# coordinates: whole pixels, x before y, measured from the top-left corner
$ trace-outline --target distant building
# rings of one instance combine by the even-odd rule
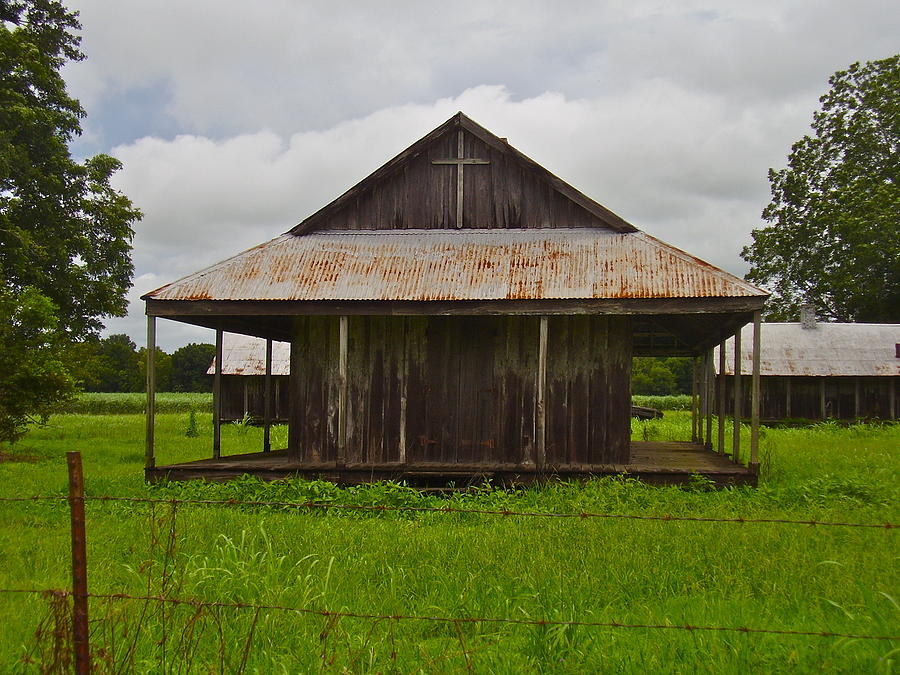
[[[807,319],[805,323],[766,323],[762,325],[760,374],[761,378],[761,419],[771,420],[793,418],[822,419],[854,419],[858,418],[897,419],[900,413],[897,394],[900,377],[900,324],[820,323]],[[726,396],[730,411],[733,399],[734,338],[725,342]],[[751,331],[747,326],[742,331],[741,374],[748,375],[751,368]],[[718,348],[713,361],[718,372],[719,367]],[[750,399],[744,398],[744,408],[749,411]]]
[[[226,333],[223,340],[221,421],[238,421],[249,415],[253,421],[263,422],[265,414],[265,372],[266,340],[250,336]],[[290,343],[273,342],[272,357],[272,398],[270,410],[271,422],[286,423],[288,419],[289,403]],[[206,374],[215,375],[215,359],[213,359]]]

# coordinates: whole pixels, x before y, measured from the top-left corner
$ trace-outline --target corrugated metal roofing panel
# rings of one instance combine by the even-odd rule
[[[619,233],[605,229],[491,230],[321,231],[297,236],[286,234],[145,295],[145,299],[166,300],[452,301],[460,300],[682,298],[766,296],[765,292],[732,275],[641,232]]]
[[[798,323],[763,323],[761,329],[760,358],[760,374],[764,376],[900,376],[900,358],[897,358],[896,345],[900,343],[900,324],[817,323],[815,328],[805,329]],[[742,328],[741,365],[742,373],[749,374],[752,368],[752,324]],[[726,374],[733,375],[734,341],[733,337],[725,342]],[[718,372],[718,347],[713,360]]]
[[[229,333],[223,333],[223,360],[222,371],[223,375],[265,375],[265,365],[266,343],[264,339],[248,336]],[[290,375],[290,344],[285,342],[273,341],[272,350],[272,375]],[[215,374],[215,357],[206,373],[210,375]]]

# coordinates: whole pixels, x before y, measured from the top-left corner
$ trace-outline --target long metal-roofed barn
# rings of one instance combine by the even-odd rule
[[[268,392],[268,408],[266,402],[267,344],[265,340],[250,336],[227,333],[223,337],[223,342],[218,393],[220,400],[218,406],[219,422],[248,421],[259,423],[267,420],[271,423],[285,423],[288,419],[289,402],[290,344],[285,342],[273,342],[271,356],[268,366],[270,377]],[[206,373],[215,376],[218,365],[215,357]]]
[[[803,419],[897,419],[900,415],[900,404],[897,394],[900,377],[900,324],[822,323],[809,316],[805,321],[794,323],[764,323],[763,328],[765,338],[760,361],[761,392],[760,415],[764,420]],[[733,405],[734,339],[725,342],[725,369],[717,369],[719,386],[725,385],[727,405]],[[744,373],[749,369],[751,356],[747,348],[741,348]],[[748,331],[744,331],[744,344],[748,344]]]
[[[709,451],[711,399],[707,394],[697,409],[707,415],[706,434],[697,415],[693,445],[653,448],[630,443],[630,366],[632,355],[665,354],[703,357],[697,391],[708,394],[712,384],[711,348],[756,317],[768,293],[645,233],[579,192],[460,112],[341,196],[281,236],[145,295],[150,339],[155,339],[155,316],[215,328],[220,346],[222,330],[291,343],[289,436],[286,450],[223,458],[217,433],[212,460],[157,467],[152,448],[152,414],[148,427],[147,477],[221,477],[249,471],[268,476],[296,473],[349,482],[385,478],[453,480],[483,476],[525,482],[553,475],[583,475],[624,471],[662,480],[679,480],[696,471],[729,481],[754,480],[754,454],[747,469]]]

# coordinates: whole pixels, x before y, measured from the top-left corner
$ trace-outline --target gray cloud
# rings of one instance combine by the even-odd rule
[[[860,0],[853,3],[762,0],[758,2],[491,2],[465,0],[455,3],[347,3],[276,0],[254,4],[205,0],[134,3],[79,0],[71,5],[81,11],[87,61],[66,68],[70,89],[88,109],[83,152],[111,151],[126,164],[115,181],[146,213],[135,240],[136,277],[134,296],[285,231],[460,109],[581,190],[650,233],[736,273],[746,271],[738,256],[768,199],[767,168],[783,165],[791,144],[805,133],[830,73],[854,61],[885,57],[895,50],[900,18],[889,0]],[[128,319],[110,321],[109,330],[143,336],[138,303]],[[160,332],[165,346],[208,335],[168,326]]]

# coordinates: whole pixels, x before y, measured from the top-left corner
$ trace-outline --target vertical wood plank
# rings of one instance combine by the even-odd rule
[[[145,469],[155,468],[155,398],[156,380],[155,375],[156,357],[156,316],[147,316],[146,390],[146,425],[145,448]]]
[[[784,378],[785,382],[786,411],[785,416],[789,419],[792,415],[792,378],[789,376]]]
[[[825,420],[826,418],[826,377],[819,378],[819,413],[820,419]]]
[[[400,403],[399,436],[398,450],[400,463],[405,465],[407,461],[407,417],[408,395],[409,365],[409,348],[408,350],[409,320],[406,316],[399,319],[402,323],[402,337],[400,358],[401,362],[400,369]]]
[[[338,366],[338,407],[337,414],[338,418],[337,461],[339,466],[343,466],[346,462],[347,456],[347,397],[348,391],[347,368],[348,346],[348,318],[345,314],[339,318],[339,343]]]
[[[860,392],[861,384],[860,379],[858,376],[854,378],[854,416],[857,420],[860,416],[861,390]]]
[[[888,384],[889,388],[889,405],[890,409],[889,413],[889,417],[892,421],[897,418],[896,405],[896,380],[899,378],[891,377]]]
[[[220,329],[216,329],[216,349],[213,391],[214,404],[213,421],[213,458],[217,459],[221,457],[221,428],[222,406],[222,371],[223,349],[223,331]]]
[[[742,386],[741,379],[741,371],[742,363],[741,354],[742,350],[741,339],[742,331],[739,327],[734,336],[734,380],[733,387],[734,399],[733,422],[732,459],[735,463],[740,463],[740,433],[742,410],[741,390]]]
[[[538,468],[543,468],[546,457],[546,405],[547,371],[548,323],[548,316],[541,316],[539,327],[538,366],[536,389],[536,455],[534,462]]]
[[[758,471],[759,463],[758,449],[759,443],[760,393],[760,365],[761,343],[761,311],[755,311],[753,317],[752,373],[751,392],[751,428],[750,451],[750,466],[752,470]]]

